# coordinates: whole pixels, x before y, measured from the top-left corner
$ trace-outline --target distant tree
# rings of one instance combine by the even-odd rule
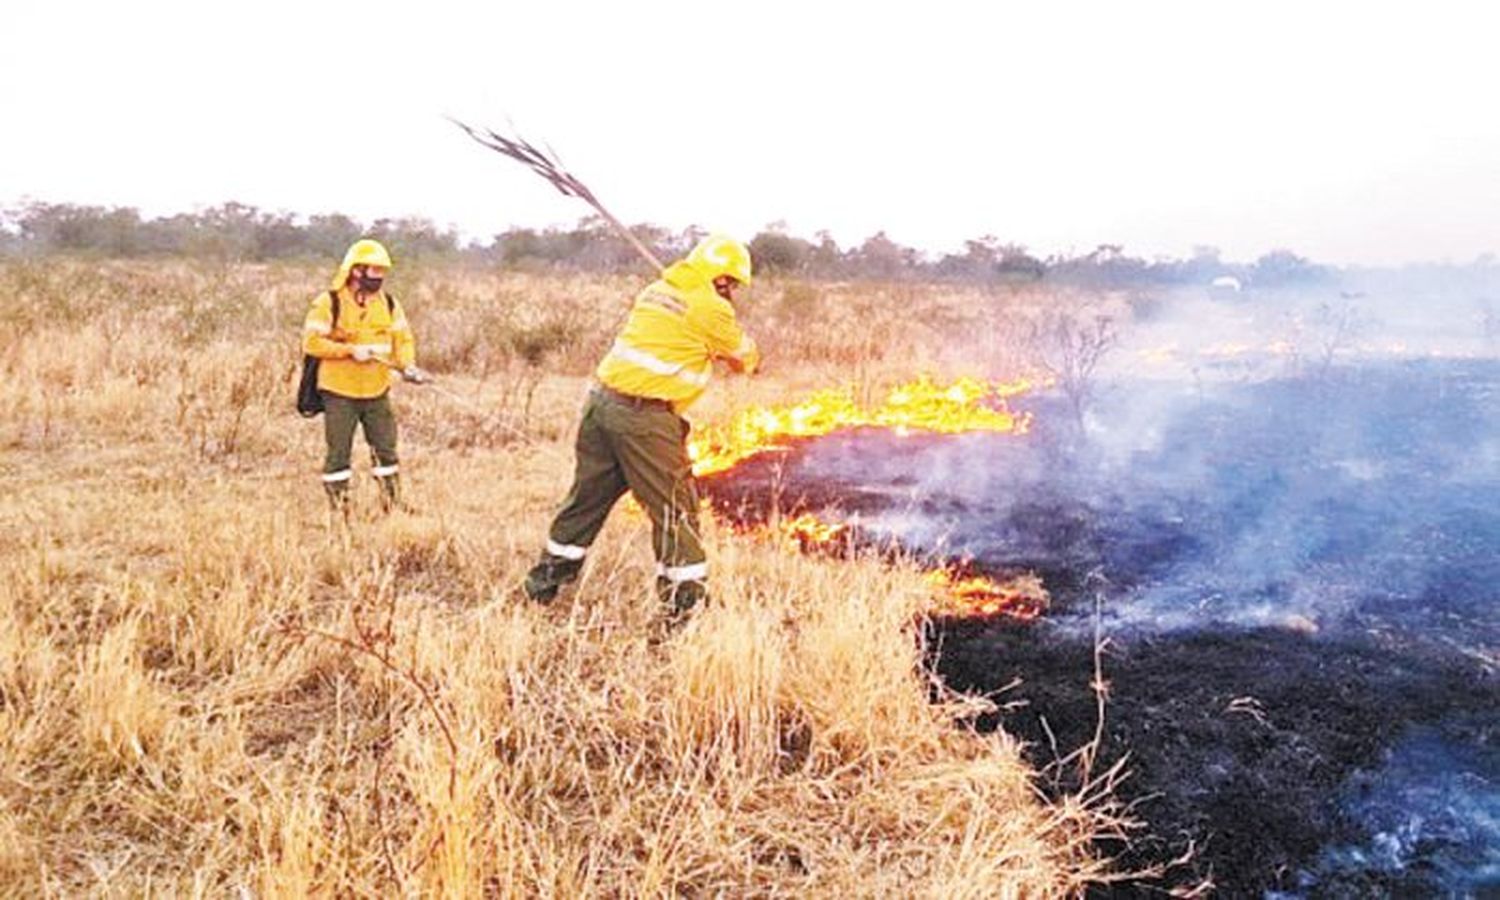
[[[358,223],[342,213],[312,215],[304,227],[303,252],[309,255],[324,258],[342,255],[348,247],[364,233],[365,229]]]
[[[110,209],[66,204],[31,203],[22,210],[17,221],[21,240],[45,252],[90,252],[110,256],[132,256],[141,253],[140,237],[141,222],[137,209],[120,207]]]
[[[576,255],[580,247],[580,234],[575,230],[564,231],[552,228],[541,231],[528,228],[513,228],[495,236],[491,246],[492,253],[499,263],[508,267],[518,267],[561,264]]]
[[[996,266],[996,272],[1006,279],[1039,280],[1046,276],[1047,267],[1041,260],[1030,254],[1024,245],[1013,243],[999,246],[1000,258]]]
[[[541,237],[536,230],[528,228],[512,228],[493,236],[488,252],[495,261],[502,265],[516,265],[520,260],[540,258]]]
[[[260,214],[255,223],[253,256],[259,260],[286,258],[306,253],[307,233],[291,213],[283,212],[276,214]]]
[[[676,259],[684,256],[701,240],[708,235],[708,231],[696,225],[686,227],[674,235],[670,235],[661,247],[663,258]]]
[[[1255,261],[1249,273],[1251,283],[1258,286],[1273,287],[1315,283],[1327,280],[1330,274],[1326,268],[1312,263],[1307,259],[1285,249],[1276,249],[1262,256]]]
[[[1221,258],[1221,251],[1216,247],[1208,245],[1195,245],[1192,249],[1192,254],[1189,259],[1179,264],[1177,272],[1178,276],[1175,280],[1185,283],[1203,285],[1210,284],[1215,278],[1234,274]]]
[[[1024,245],[1013,243],[1002,244],[993,234],[965,241],[965,252],[961,255],[946,255],[931,267],[931,273],[939,277],[981,282],[1000,280],[1038,280],[1046,274],[1046,264],[1029,254]]]
[[[513,228],[494,236],[490,244],[477,250],[482,257],[507,267],[532,268],[542,266],[584,271],[606,271],[639,272],[644,264],[638,252],[601,217],[589,215],[568,229],[550,228],[540,231],[528,228]],[[628,226],[632,235],[651,250],[657,258],[665,261],[681,257],[697,238],[697,229],[690,229],[675,233],[663,227],[649,224]]]
[[[639,223],[629,227],[631,234],[649,249],[657,259],[668,263],[677,256],[678,236],[664,227],[647,223]],[[645,264],[637,250],[632,247],[622,246],[622,264],[616,268],[626,271],[640,271]]]
[[[997,269],[1000,259],[998,247],[998,239],[991,235],[987,235],[978,239],[965,240],[965,253],[946,255],[937,262],[934,268],[935,273],[940,277],[967,280],[981,281],[989,279]]]
[[[917,267],[918,255],[914,249],[900,245],[889,238],[884,231],[879,231],[847,255],[847,260],[855,273],[864,277],[883,279],[898,279],[912,274]]]
[[[487,264],[594,271],[640,271],[641,261],[633,246],[597,215],[584,218],[571,227],[538,229],[517,227],[463,246],[457,232],[419,216],[383,217],[368,225],[340,213],[315,214],[304,220],[291,212],[270,213],[244,203],[229,202],[195,212],[144,220],[136,209],[35,202],[0,212],[0,253],[83,253],[109,256],[178,255],[227,261],[340,256],[356,238],[368,234],[388,243],[407,260],[430,256],[459,256]],[[1126,254],[1120,244],[1101,244],[1087,254],[1038,259],[1020,243],[1005,243],[991,234],[964,242],[963,252],[948,254],[931,263],[881,230],[853,248],[843,249],[828,231],[819,231],[811,241],[788,233],[784,222],[772,222],[750,239],[751,252],[762,271],[784,273],[807,279],[948,279],[986,283],[1045,279],[1095,289],[1141,291],[1154,285],[1209,281],[1223,273],[1263,287],[1331,278],[1330,271],[1286,250],[1272,251],[1250,266],[1223,263],[1215,247],[1197,246],[1190,260],[1159,259],[1149,264]],[[676,231],[650,224],[636,224],[629,230],[661,260],[680,259],[707,232],[695,225]],[[1470,268],[1479,277],[1494,261],[1482,258]]]
[[[637,252],[627,241],[616,233],[611,225],[600,216],[592,215],[580,220],[574,230],[576,254],[569,262],[572,266],[591,271],[626,271],[641,265]],[[657,226],[636,225],[630,227],[631,232],[660,258],[662,254],[659,247],[667,233]]]
[[[451,230],[441,229],[428,219],[420,217],[402,217],[398,218],[384,218],[376,220],[369,229],[369,235],[393,247],[400,247],[402,256],[408,259],[415,259],[424,257],[450,255],[456,252],[458,247],[458,235]]]
[[[1094,250],[1081,256],[1071,257],[1055,257],[1048,262],[1048,276],[1063,282],[1091,288],[1117,288],[1150,283],[1156,275],[1144,260],[1126,255],[1121,244],[1098,244]]]
[[[198,217],[199,226],[195,231],[190,251],[195,255],[231,260],[255,259],[257,243],[257,231],[261,214],[254,207],[231,201],[203,211]]]
[[[810,273],[826,278],[834,278],[843,276],[844,253],[828,230],[823,230],[814,234],[817,242],[811,251],[808,266]]]
[[[749,247],[755,265],[765,271],[786,274],[797,274],[803,272],[812,256],[815,248],[807,240],[791,237],[778,231],[765,230],[755,235],[750,242]]]

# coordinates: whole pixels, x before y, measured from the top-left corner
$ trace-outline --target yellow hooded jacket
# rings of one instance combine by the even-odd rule
[[[669,400],[680,414],[702,394],[711,378],[713,358],[724,358],[748,374],[759,364],[760,354],[755,342],[742,331],[732,305],[715,291],[711,279],[684,260],[669,266],[658,281],[652,283],[637,296],[623,329],[596,370],[596,377],[607,387],[628,395]]]
[[[415,363],[414,339],[402,307],[383,292],[366,297],[364,305],[357,302],[353,291],[346,286],[339,288],[339,318],[333,323],[330,297],[327,291],[315,298],[305,320],[303,342],[304,352],[322,360],[318,373],[318,388],[345,397],[364,399],[377,397],[388,391],[391,381],[390,367],[405,368]],[[371,347],[378,359],[364,362],[353,360],[352,355],[355,344]]]

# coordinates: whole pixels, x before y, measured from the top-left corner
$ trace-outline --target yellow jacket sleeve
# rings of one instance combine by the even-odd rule
[[[732,306],[726,301],[720,301],[692,311],[698,320],[695,324],[702,332],[711,355],[729,361],[732,367],[743,371],[748,374],[755,370],[760,360],[760,353],[755,341],[746,334],[738,322]]]
[[[392,357],[398,369],[405,369],[415,364],[415,340],[403,307],[391,297],[392,317],[391,333],[392,343]]]
[[[332,320],[332,311],[329,295],[325,292],[315,298],[304,322],[303,337],[303,349],[305,354],[321,359],[333,359],[350,357],[353,351],[349,344],[336,340],[340,336]]]

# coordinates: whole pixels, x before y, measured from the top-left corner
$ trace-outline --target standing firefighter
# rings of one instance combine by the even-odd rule
[[[388,510],[400,502],[397,447],[397,426],[388,395],[393,367],[412,381],[422,381],[425,375],[414,366],[414,340],[403,309],[381,288],[392,263],[386,249],[375,240],[363,239],[349,247],[328,291],[315,298],[304,323],[304,353],[318,359],[317,387],[324,404],[326,454],[322,479],[332,510],[344,514],[352,475],[351,455],[355,429],[360,425],[375,457],[372,473],[380,484],[383,506]]]
[[[616,501],[629,489],[652,519],[658,590],[669,625],[684,621],[696,605],[706,600],[707,562],[699,536],[698,502],[686,446],[689,425],[679,414],[702,394],[709,381],[714,359],[723,359],[733,371],[752,373],[760,360],[759,350],[738,324],[732,302],[737,291],[751,282],[751,258],[745,246],[725,236],[711,236],[700,242],[685,259],[670,266],[637,297],[622,331],[596,370],[597,382],[585,405],[575,445],[576,465],[573,485],[550,529],[545,551],[525,579],[524,590],[533,601],[552,602],[563,585],[577,578],[588,550]]]

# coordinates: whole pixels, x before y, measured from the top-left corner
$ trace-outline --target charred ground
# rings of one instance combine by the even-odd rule
[[[1198,850],[1190,862],[1171,871],[1168,883],[1189,884],[1207,879],[1236,893],[1304,887],[1306,870],[1326,847],[1370,842],[1368,829],[1342,809],[1341,790],[1353,775],[1380,767],[1386,751],[1413,728],[1430,728],[1451,742],[1477,745],[1500,763],[1500,738],[1492,722],[1500,701],[1500,682],[1478,664],[1441,655],[1435,648],[1405,647],[1374,639],[1325,640],[1279,628],[1148,637],[1112,645],[1103,662],[1109,689],[1104,764],[1128,752],[1130,775],[1122,791],[1148,832],[1127,847],[1106,847],[1126,868],[1139,869],[1175,858],[1192,845]],[[935,623],[938,639],[933,666],[951,688],[992,693],[1019,679],[1021,684],[996,696],[1010,711],[981,721],[982,729],[1000,725],[1030,743],[1033,762],[1041,768],[1092,738],[1096,720],[1091,643],[1049,634],[1045,625],[1032,628],[953,620]],[[1331,872],[1321,879],[1322,890],[1368,897],[1367,890],[1439,892],[1445,872],[1429,861],[1402,872]],[[1072,787],[1072,771],[1056,771],[1058,789]],[[1116,893],[1150,892],[1146,883]]]
[[[1026,436],[906,437],[851,431],[750,463],[709,483],[716,505],[743,519],[807,510],[850,524],[857,541],[921,555],[967,558],[985,572],[1037,571],[1053,595],[1053,608],[1042,622],[935,620],[930,664],[951,688],[997,694],[1006,711],[979,722],[1027,739],[1034,763],[1043,767],[1092,738],[1097,720],[1093,679],[1095,627],[1108,639],[1102,667],[1109,687],[1102,763],[1128,754],[1131,775],[1120,792],[1146,827],[1131,844],[1102,847],[1132,869],[1195,853],[1162,881],[1119,886],[1121,896],[1204,882],[1234,895],[1281,891],[1336,896],[1484,891],[1500,883],[1500,840],[1491,825],[1500,769],[1500,681],[1495,670],[1497,626],[1492,612],[1500,579],[1500,489],[1496,477],[1496,365],[1482,361],[1416,361],[1340,370],[1332,375],[1195,385],[1136,385],[1115,395],[1083,434],[1049,426],[1062,410],[1039,400],[1036,433]],[[1439,772],[1407,759],[1453,759],[1457,789]],[[1053,771],[1057,789],[1070,788],[1071,772]]]

